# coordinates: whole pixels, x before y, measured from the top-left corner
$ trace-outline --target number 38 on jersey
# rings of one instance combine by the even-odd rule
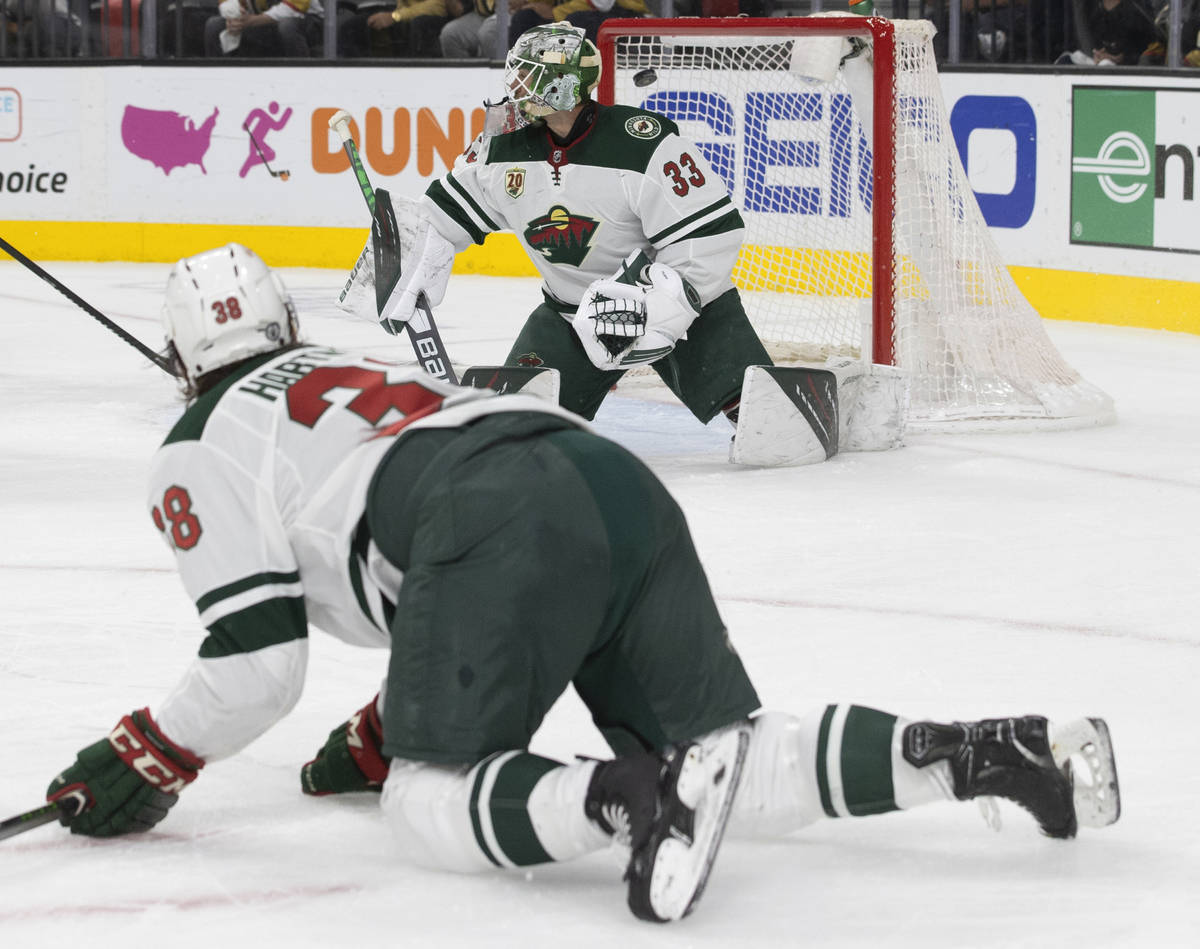
[[[165,490],[161,503],[154,506],[151,511],[151,516],[156,528],[164,534],[173,548],[180,550],[191,550],[199,541],[203,532],[199,519],[193,510],[191,497],[187,489],[178,485],[172,485]]]

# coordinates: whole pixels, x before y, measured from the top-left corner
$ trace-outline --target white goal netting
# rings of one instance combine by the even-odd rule
[[[1111,399],[1067,365],[1046,334],[1040,316],[1021,295],[999,254],[969,186],[947,118],[931,44],[931,23],[839,16],[762,21],[646,20],[637,33],[601,35],[606,71],[611,70],[614,100],[670,115],[724,178],[747,224],[745,244],[734,274],[752,321],[778,362],[819,362],[832,355],[871,359],[908,369],[911,381],[910,426],[969,429],[1067,427],[1111,421]],[[885,128],[894,149],[872,147],[877,129]],[[890,127],[876,123],[876,111],[890,110]]]

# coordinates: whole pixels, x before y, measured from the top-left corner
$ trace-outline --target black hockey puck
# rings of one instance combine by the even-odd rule
[[[636,73],[633,77],[634,84],[638,87],[644,87],[656,82],[658,77],[656,71],[652,68],[646,68]]]

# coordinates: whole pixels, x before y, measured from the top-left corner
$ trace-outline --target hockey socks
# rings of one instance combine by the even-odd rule
[[[904,760],[900,741],[905,721],[887,713],[860,706],[843,704],[826,706],[801,718],[780,712],[766,712],[756,716],[742,786],[734,808],[730,832],[740,836],[772,836],[796,830],[821,819],[871,815],[953,798],[949,769],[943,764],[922,770]]]
[[[854,705],[831,705],[802,718],[771,711],[756,717],[743,785],[735,806],[731,833],[766,837],[795,830],[821,819],[867,816],[944,800],[1004,797],[1029,811],[1048,837],[1073,837],[1077,824],[1098,828],[1116,822],[1120,813],[1120,797],[1111,740],[1103,719],[1084,719],[1059,725],[1038,716],[950,723],[914,722],[877,710]],[[994,827],[997,815],[994,806],[983,810]]]
[[[493,755],[469,769],[397,759],[392,760],[390,775],[383,789],[382,808],[400,845],[401,856],[415,864],[462,871],[476,871],[496,867],[509,868],[570,859],[607,847],[610,838],[584,815],[584,800],[595,762],[583,761],[567,765],[523,751],[509,751]]]
[[[903,759],[901,741],[905,722],[888,713],[855,705],[831,705],[824,710],[818,729],[815,759],[816,780],[823,812],[829,817],[857,817],[883,813],[950,798],[951,791],[944,769],[922,772]]]

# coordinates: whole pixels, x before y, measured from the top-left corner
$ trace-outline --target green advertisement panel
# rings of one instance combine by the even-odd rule
[[[1070,239],[1072,243],[1154,247],[1156,91],[1152,89],[1077,87],[1073,88],[1073,114]]]

